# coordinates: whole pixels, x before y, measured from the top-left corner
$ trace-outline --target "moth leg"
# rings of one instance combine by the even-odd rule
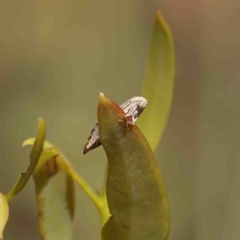
[[[120,118],[119,122],[121,122],[125,124],[128,129],[129,129],[128,124],[126,121],[127,120],[121,120]]]
[[[136,122],[139,116],[139,112],[137,108],[135,109],[133,109],[135,110],[131,112],[131,116],[130,114],[126,114],[125,116],[125,120],[126,119],[128,124],[135,125]]]
[[[124,118],[124,120],[118,120],[121,122],[125,123],[125,124],[127,128],[128,129],[129,129],[129,125],[135,125],[135,121],[136,122],[133,115],[127,116],[129,115],[125,115]]]
[[[129,117],[128,116],[126,117],[125,115],[125,119],[127,123],[127,124],[134,125],[135,125],[135,121],[136,123],[134,116],[133,115]]]
[[[131,108],[129,108],[127,112],[125,112],[124,120],[120,120],[118,121],[123,122],[125,123],[127,128],[129,129],[129,125],[135,125],[137,119],[139,115],[138,113],[138,109],[137,105],[132,106]]]

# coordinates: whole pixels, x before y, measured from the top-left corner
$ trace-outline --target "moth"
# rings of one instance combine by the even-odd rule
[[[124,111],[125,115],[125,121],[127,128],[129,123],[131,125],[135,125],[135,124],[138,118],[147,106],[147,101],[144,97],[137,96],[128,100],[119,106]],[[99,135],[98,123],[97,122],[94,128],[93,128],[89,137],[86,144],[85,145],[83,150],[83,154],[85,154],[90,151],[100,146],[101,144],[100,140]],[[121,121],[123,120],[118,120]]]

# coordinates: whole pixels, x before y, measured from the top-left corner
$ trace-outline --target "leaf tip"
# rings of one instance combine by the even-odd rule
[[[38,122],[39,126],[40,128],[40,126],[45,128],[45,120],[42,118],[38,118]]]
[[[99,105],[102,106],[107,105],[111,102],[113,102],[105,96],[101,91],[99,94]]]
[[[24,147],[28,145],[28,140],[26,140],[22,143],[22,147]]]
[[[100,92],[99,95],[99,97],[103,97],[104,95],[104,93]]]
[[[157,11],[157,21],[164,25],[166,25],[166,22],[161,11]]]
[[[40,117],[39,119],[38,117],[38,122],[39,126],[45,126],[45,120],[44,119]]]
[[[163,18],[162,12],[159,10],[157,12],[157,16],[159,19]]]
[[[170,29],[166,21],[163,16],[162,12],[161,11],[157,11],[157,15],[156,20],[157,24],[158,24],[164,28],[168,35],[172,34],[171,33]]]
[[[100,92],[99,95],[99,102],[103,102],[106,101],[107,98],[105,97],[104,93]]]
[[[30,138],[26,140],[22,143],[22,147],[24,147],[28,145],[33,145],[35,140],[35,138]]]

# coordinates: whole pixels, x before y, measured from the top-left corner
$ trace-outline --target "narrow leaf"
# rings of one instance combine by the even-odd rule
[[[26,173],[22,173],[19,178],[15,184],[9,191],[6,195],[8,202],[12,200],[25,186],[32,174],[37,164],[42,151],[46,133],[46,128],[44,120],[40,118],[39,120],[38,131],[37,136],[30,154],[30,164],[28,168]]]
[[[173,40],[171,32],[168,26],[161,13],[158,12],[155,23],[153,31],[152,39],[147,67],[146,71],[146,75],[143,86],[142,95],[144,97],[148,100],[148,105],[143,115],[139,118],[138,125],[144,135],[147,139],[152,149],[155,150],[157,147],[162,137],[168,118],[170,111],[171,104],[173,96],[174,79],[175,63],[175,57]]]
[[[167,240],[169,232],[169,205],[165,186],[160,172],[155,160],[154,155],[146,139],[138,128],[139,127],[129,125],[129,130],[125,124],[118,120],[124,120],[124,113],[119,106],[108,99],[101,93],[98,108],[98,118],[100,139],[107,156],[109,169],[107,183],[107,198],[109,205],[110,213],[113,214],[103,228],[102,233],[103,240]]]
[[[0,239],[3,239],[3,232],[7,222],[9,215],[9,208],[8,204],[7,199],[4,194],[3,195],[0,191]]]

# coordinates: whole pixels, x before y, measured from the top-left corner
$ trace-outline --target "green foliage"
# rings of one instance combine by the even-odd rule
[[[50,143],[45,141],[43,148],[44,149],[40,158],[39,163],[36,168],[33,175],[36,187],[36,192],[39,210],[39,223],[41,236],[42,236],[46,239],[60,239],[57,237],[61,236],[61,239],[71,239],[75,204],[74,199],[74,187],[71,180],[75,180],[76,182],[91,199],[100,213],[102,225],[107,221],[110,215],[105,194],[100,195],[94,192],[91,188],[75,170],[65,156]],[[30,138],[23,143],[23,146],[34,144],[35,140],[34,138]],[[57,209],[51,207],[54,201],[61,210],[53,214],[48,214]],[[56,176],[58,172],[61,172],[65,177],[60,178]],[[64,223],[64,228],[60,226]],[[53,170],[52,174],[48,173]],[[52,195],[52,199],[48,197]],[[66,182],[63,182],[64,178]],[[58,232],[57,229],[61,229]]]
[[[142,94],[148,101],[148,107],[139,120],[140,131],[137,126],[129,126],[129,130],[120,120],[124,120],[124,113],[115,103],[100,94],[98,110],[98,117],[100,138],[108,160],[108,166],[106,186],[106,191],[100,194],[96,193],[73,168],[65,156],[55,147],[45,140],[45,123],[43,119],[39,119],[39,124],[37,137],[25,141],[22,146],[33,145],[30,155],[30,165],[26,173],[21,175],[17,182],[6,195],[0,193],[0,239],[8,218],[8,203],[24,188],[31,175],[34,180],[38,205],[40,234],[44,240],[53,240],[57,239],[68,240],[72,239],[74,214],[75,210],[75,196],[74,179],[94,203],[101,217],[102,229],[102,240],[164,240],[168,238],[170,225],[168,200],[163,180],[152,150],[156,149],[162,136],[168,117],[172,100],[174,68],[174,51],[173,42],[170,30],[160,13],[158,13],[155,23],[146,74]]]
[[[67,240],[72,238],[73,232],[73,221],[75,206],[75,190],[72,178],[66,171],[63,165],[58,157],[54,157],[49,159],[45,165],[36,172],[34,172],[33,176],[35,184],[39,213],[39,221],[40,233],[43,239],[58,239]]]
[[[175,58],[173,40],[171,32],[161,13],[158,12],[154,26],[152,39],[144,84],[143,85],[142,96],[148,99],[148,105],[145,111],[147,111],[139,118],[138,125],[139,127],[148,141],[153,150],[156,149],[162,137],[168,118],[170,111],[173,94],[174,79],[175,65]]]
[[[4,194],[0,192],[0,239],[3,239],[3,231],[6,225],[8,219],[9,213],[9,208],[8,204],[7,199]]]
[[[163,240],[167,239],[169,232],[169,206],[166,191],[161,174],[156,164],[154,155],[146,139],[137,126],[130,126],[127,130],[125,124],[119,124],[119,119],[124,119],[124,113],[119,106],[108,99],[101,93],[98,108],[98,118],[100,138],[108,159],[108,163],[107,198],[112,216],[104,227],[102,232],[103,240]]]
[[[40,118],[39,121],[38,131],[37,136],[32,149],[30,153],[30,164],[28,168],[26,173],[21,174],[15,185],[12,187],[6,195],[8,202],[10,202],[24,187],[28,181],[32,174],[34,170],[38,163],[39,158],[41,154],[44,142],[45,141],[46,129],[44,120]]]

